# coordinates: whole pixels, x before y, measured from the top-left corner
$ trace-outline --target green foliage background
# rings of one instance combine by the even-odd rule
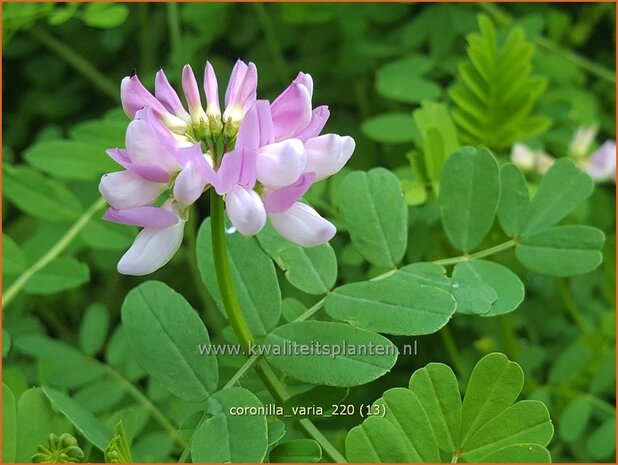
[[[233,4],[4,4],[3,12],[3,177],[12,187],[3,194],[3,294],[23,272],[63,238],[73,223],[92,205],[96,214],[79,229],[62,257],[31,278],[3,314],[3,381],[25,408],[17,416],[36,415],[41,402],[72,406],[62,392],[26,391],[51,373],[80,388],[74,399],[111,426],[135,405],[134,389],[144,392],[147,406],[138,411],[132,453],[135,461],[176,461],[175,432],[144,414],[154,406],[182,427],[182,418],[191,424],[191,412],[138,367],[119,326],[121,306],[129,290],[147,279],[119,276],[114,267],[137,231],[100,222],[97,186],[99,174],[116,169],[104,154],[104,148],[122,146],[127,122],[119,109],[119,81],[135,69],[150,89],[157,69],[163,67],[172,84],[179,84],[181,66],[189,62],[200,75],[207,58],[214,64],[222,85],[237,57],[255,62],[259,72],[258,96],[274,98],[300,70],[312,74],[315,84],[314,102],[331,106],[327,131],[354,136],[358,148],[345,171],[313,188],[306,198],[341,229],[331,243],[338,260],[337,285],[363,281],[386,272],[391,265],[357,253],[346,228],[354,207],[340,203],[336,191],[351,171],[384,167],[397,174],[409,205],[407,247],[394,244],[392,253],[410,263],[460,255],[448,240],[440,222],[440,208],[435,195],[445,159],[461,144],[487,146],[501,163],[507,160],[512,142],[523,141],[558,158],[567,156],[569,143],[578,126],[598,125],[598,143],[615,138],[615,4]],[[391,372],[375,381],[352,389],[344,403],[371,403],[391,387],[407,386],[411,373],[431,362],[444,362],[454,369],[463,392],[473,367],[482,356],[498,350],[520,364],[526,376],[521,398],[544,401],[557,431],[548,447],[554,461],[614,461],[615,449],[615,184],[597,185],[591,197],[571,213],[565,222],[591,225],[605,232],[604,263],[592,272],[572,277],[552,277],[525,269],[510,250],[494,258],[521,277],[527,297],[515,312],[490,318],[459,315],[434,335],[418,336],[418,355],[401,357]],[[212,340],[222,342],[228,331],[200,277],[194,252],[198,228],[208,213],[207,202],[200,202],[193,213],[183,247],[169,265],[148,278],[166,282],[200,312]],[[479,32],[478,13],[496,25],[496,41],[522,36],[521,51],[531,55],[530,69],[495,62],[482,69],[466,59],[466,35]],[[286,321],[314,304],[321,285],[278,272]],[[17,461],[28,460],[49,432],[64,433],[71,429],[65,418],[54,416],[21,433],[17,445]],[[474,103],[470,88],[485,77],[489,95],[502,95],[518,83],[530,90],[528,111],[514,115],[506,97],[484,107]],[[336,445],[342,445],[347,431],[361,423],[359,415],[315,422]],[[79,442],[89,461],[102,460],[96,433]],[[504,236],[496,225],[480,238],[483,249],[500,242]],[[108,374],[98,381],[105,364],[91,364],[84,354],[113,367],[121,381]],[[218,361],[226,380],[238,368],[238,361]],[[537,189],[540,175],[527,177],[532,191]],[[410,337],[389,337],[401,347]],[[127,451],[120,434],[118,456]],[[469,129],[481,126],[487,129],[485,136]],[[281,447],[272,456],[288,457]],[[259,244],[268,251],[267,236]]]

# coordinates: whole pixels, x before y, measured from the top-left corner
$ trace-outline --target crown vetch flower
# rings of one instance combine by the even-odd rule
[[[225,112],[221,113],[216,75],[210,63],[206,63],[204,75],[205,111],[202,105],[200,90],[191,67],[185,66],[182,73],[182,87],[186,103],[186,108],[161,69],[156,75],[154,96],[144,87],[135,74],[122,80],[121,89],[123,108],[132,121],[127,129],[126,149],[110,149],[107,153],[125,169],[103,176],[99,189],[111,206],[104,216],[106,220],[143,227],[134,243],[118,263],[120,273],[142,275],[155,271],[169,261],[181,244],[189,207],[210,187],[225,199],[227,215],[239,233],[249,236],[257,234],[268,220],[283,237],[302,246],[311,247],[324,243],[334,236],[336,227],[300,200],[314,182],[327,178],[340,170],[352,155],[356,144],[351,137],[334,134],[320,134],[329,117],[328,106],[312,107],[313,81],[310,75],[301,72],[285,90],[271,103],[266,100],[256,100],[257,71],[253,63],[246,64],[239,60],[234,67],[225,94]],[[219,155],[218,149],[223,146],[223,153]]]
[[[214,178],[214,172],[198,143],[188,146],[181,145],[155,116],[151,106],[136,112],[135,119],[129,124],[126,134],[126,149],[110,149],[107,153],[125,169],[102,177],[99,188],[101,193],[111,206],[103,216],[108,221],[143,227],[132,246],[123,256],[118,265],[118,269],[122,274],[143,275],[153,272],[168,262],[180,246],[189,206],[199,198],[208,182]],[[156,201],[166,192],[170,194],[161,206],[155,206]]]
[[[324,111],[320,110],[317,122],[313,122],[314,112],[310,111],[302,124],[295,127],[293,134],[303,133],[307,138],[305,142],[297,138],[290,138],[277,142],[277,122],[267,101],[258,100],[243,122],[238,135],[237,145],[257,151],[256,161],[257,179],[263,186],[262,195],[266,212],[272,225],[283,237],[301,246],[312,247],[330,240],[336,232],[336,228],[309,206],[299,201],[315,181],[326,178],[338,172],[350,158],[355,148],[355,142],[351,137],[334,134],[318,135],[326,122],[323,117]]]
[[[256,99],[257,79],[257,69],[253,63],[246,64],[239,59],[235,65],[226,92],[225,102],[226,107],[222,123],[219,105],[217,78],[212,67],[207,61],[204,78],[204,86],[207,102],[206,112],[202,107],[200,93],[196,78],[190,65],[185,65],[182,72],[182,87],[188,110],[183,105],[178,95],[167,79],[163,70],[158,70],[155,81],[155,94],[150,93],[143,85],[136,74],[124,78],[121,83],[121,100],[123,108],[128,117],[132,119],[141,108],[150,107],[158,119],[181,141],[191,143],[198,142],[212,134],[224,130],[231,139],[235,136],[244,115]]]

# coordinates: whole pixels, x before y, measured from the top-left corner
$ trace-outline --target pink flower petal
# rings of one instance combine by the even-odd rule
[[[586,167],[586,171],[596,182],[603,182],[613,180],[615,183],[616,177],[616,141],[608,140],[596,151],[589,157]]]
[[[221,195],[228,193],[236,184],[251,189],[255,186],[256,178],[256,158],[257,154],[256,150],[252,149],[239,148],[225,154],[217,173],[217,179],[214,185],[217,192]]]
[[[306,173],[294,184],[267,193],[264,197],[264,203],[267,214],[276,213],[281,213],[286,211],[308,191],[315,179],[315,173]]]
[[[232,119],[233,121],[240,122],[245,113],[250,109],[256,99],[257,81],[257,69],[253,63],[246,64],[239,59],[233,69],[226,92],[225,100],[226,108],[222,118],[225,120]]]
[[[295,137],[299,139],[304,142],[310,139],[318,136],[323,129],[327,122],[329,118],[330,114],[328,106],[324,105],[318,107],[314,109],[312,113],[311,120],[308,125],[299,132]]]
[[[128,155],[132,163],[139,165],[154,165],[159,167],[170,173],[178,169],[179,167],[174,155],[178,147],[170,132],[153,116],[152,112],[147,110],[143,110],[137,113],[137,118],[129,124],[126,133],[126,146]]]
[[[190,116],[183,106],[177,93],[170,84],[162,69],[157,72],[155,80],[155,95],[157,100],[159,100],[168,111],[186,121],[190,121]]]
[[[218,84],[215,72],[211,64],[207,61],[205,70],[204,81],[204,86],[207,104],[207,115],[217,118],[219,118],[221,114],[219,102]]]
[[[245,75],[248,67],[242,60],[237,60],[232,70],[231,74],[226,91],[225,96],[225,103],[226,107],[230,105],[230,102],[234,102],[238,93],[238,90]]]
[[[192,120],[196,122],[206,119],[202,107],[199,88],[194,74],[190,65],[185,65],[182,74],[182,86],[185,97]]]
[[[109,208],[105,213],[103,217],[105,220],[117,223],[145,227],[162,229],[178,223],[178,217],[172,212],[162,208],[151,206],[145,206],[119,210],[120,209]]]
[[[294,80],[274,101],[271,106],[273,124],[273,128],[275,141],[280,141],[289,138],[294,137],[310,124],[312,116],[312,111],[311,102],[313,90],[313,82],[310,75],[301,72]]]
[[[270,110],[270,103],[266,100],[257,100],[252,106],[246,114],[241,124],[237,137],[236,147],[255,148],[270,144],[274,141],[272,125],[272,118]]]
[[[114,148],[106,151],[111,158],[124,168],[133,172],[144,179],[149,181],[161,183],[167,183],[169,180],[169,176],[168,172],[159,166],[150,164],[144,165],[136,164],[131,161],[125,149]]]
[[[133,244],[120,260],[117,267],[120,274],[142,276],[154,272],[169,262],[179,248],[182,240],[186,221],[178,216],[178,223],[163,229],[151,228],[144,228],[138,235]],[[169,200],[162,208],[168,209],[177,215],[177,211],[173,209]]]
[[[132,119],[134,118],[137,111],[146,107],[152,107],[162,112],[166,111],[164,107],[143,85],[136,74],[129,77],[125,77],[121,82],[121,98],[122,106],[126,114]]]

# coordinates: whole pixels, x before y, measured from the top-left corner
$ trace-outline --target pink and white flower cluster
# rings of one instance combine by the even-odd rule
[[[234,67],[225,94],[225,111],[220,108],[217,78],[210,63],[206,64],[204,79],[206,110],[202,105],[200,90],[191,67],[186,65],[181,76],[186,108],[161,69],[156,75],[154,96],[143,86],[136,75],[124,78],[121,84],[121,97],[124,110],[132,120],[127,128],[125,149],[109,149],[108,154],[125,169],[102,177],[99,189],[110,205],[104,216],[106,220],[143,227],[134,243],[117,264],[120,274],[145,275],[158,269],[169,261],[180,246],[190,207],[209,188],[224,197],[228,217],[239,233],[249,236],[259,233],[268,220],[284,238],[304,247],[313,247],[330,240],[336,232],[335,226],[300,200],[313,183],[337,173],[351,157],[356,144],[351,137],[334,134],[320,135],[329,117],[328,106],[312,107],[313,81],[309,74],[302,73],[272,102],[256,99],[257,71],[253,63],[246,64],[239,60]]]
[[[577,129],[569,145],[567,156],[574,160],[596,183],[616,182],[616,140],[607,140],[594,151],[590,151],[594,144],[599,129],[595,126],[584,126]],[[522,143],[517,143],[512,147],[511,156],[511,161],[525,171],[545,174],[557,159],[542,150],[535,150]]]

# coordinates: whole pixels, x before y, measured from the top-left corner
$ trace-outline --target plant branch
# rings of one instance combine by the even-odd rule
[[[575,302],[568,286],[566,278],[557,278],[557,288],[568,312],[580,330],[584,334],[589,334],[591,330],[589,323],[580,312]]]
[[[167,16],[170,42],[172,51],[175,53],[180,49],[182,40],[182,36],[179,17],[178,12],[178,3],[174,2],[166,3],[167,11]]]
[[[183,447],[187,447],[187,442],[180,434],[174,426],[158,408],[138,389],[128,380],[122,375],[110,366],[107,366],[107,372],[132,396],[136,399],[171,436],[177,443]]]
[[[448,325],[442,328],[439,332],[440,336],[452,362],[455,369],[459,376],[463,376],[464,373],[463,364],[451,331]]]
[[[13,282],[6,292],[2,294],[2,300],[3,308],[6,308],[19,293],[34,273],[43,268],[64,251],[87,224],[97,211],[103,208],[106,204],[105,198],[100,198],[85,211],[58,241],[55,245],[51,248],[31,266],[21,274],[17,280]]]
[[[222,197],[211,191],[210,195],[212,244],[215,272],[223,303],[231,325],[243,348],[248,349],[253,342],[253,336],[241,309],[235,294],[228,257],[225,235],[225,228],[224,203]]]
[[[454,257],[433,261],[433,263],[440,265],[450,265],[470,260],[481,258],[492,255],[511,248],[517,244],[516,240],[513,239],[497,245],[493,247],[480,251],[473,254],[465,254],[461,256]]]
[[[119,87],[115,84],[106,76],[96,68],[87,60],[70,47],[53,36],[43,29],[34,27],[30,32],[33,36],[53,52],[60,57],[94,84],[105,94],[117,102],[119,99]]]
[[[269,16],[263,3],[253,3],[252,5],[256,13],[258,22],[262,28],[276,68],[279,79],[282,84],[286,84],[288,76],[287,65],[279,42],[275,34],[273,26]]]
[[[213,333],[218,333],[222,330],[223,326],[222,316],[208,293],[202,283],[196,257],[196,221],[198,213],[193,205],[189,214],[190,218],[185,227],[186,246],[184,250],[186,259],[204,312],[207,319],[208,327],[211,328]]]

